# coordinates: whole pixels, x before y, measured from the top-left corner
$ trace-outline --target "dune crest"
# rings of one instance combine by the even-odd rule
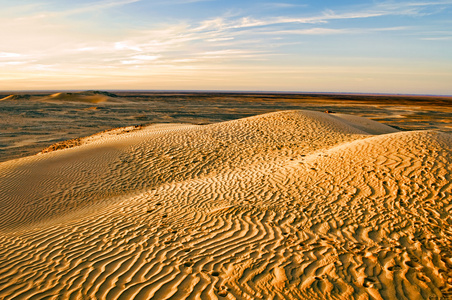
[[[44,96],[24,94],[25,95],[14,94],[4,97],[0,101],[11,100],[9,101],[20,100],[42,101],[44,102],[78,102],[91,103],[114,102],[119,102],[123,101],[118,95],[108,92],[101,91],[97,91],[89,90],[91,91],[75,92],[60,92],[49,95]]]
[[[12,94],[10,95],[5,97],[1,99],[0,100],[0,101],[11,100],[27,100],[31,98],[31,95],[20,95]]]
[[[86,91],[82,92],[77,92],[73,93],[65,92],[56,93],[48,96],[42,97],[38,100],[43,101],[48,101],[52,102],[57,101],[64,101],[81,102],[96,103],[100,103],[110,101],[117,101],[118,97],[117,95],[108,92],[94,91]]]
[[[0,298],[11,299],[17,298],[176,299],[349,299],[424,299],[452,297],[452,221],[451,214],[452,135],[434,131],[399,132],[394,128],[360,117],[307,111],[284,111],[210,125],[158,124],[122,134],[100,136],[76,147],[0,163],[0,242]]]

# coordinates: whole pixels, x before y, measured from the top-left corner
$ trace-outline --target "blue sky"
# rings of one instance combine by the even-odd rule
[[[55,0],[0,0],[0,90],[61,89],[140,89],[285,91],[399,93],[422,94],[452,94],[452,0],[426,1],[272,1],[121,0],[79,1]]]

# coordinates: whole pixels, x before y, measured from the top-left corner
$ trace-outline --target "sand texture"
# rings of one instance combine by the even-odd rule
[[[103,133],[73,147],[0,163],[0,299],[452,299],[452,199],[451,195],[452,135],[436,131],[400,131],[374,121],[355,116],[299,110],[272,113],[208,125],[158,124],[121,134]]]

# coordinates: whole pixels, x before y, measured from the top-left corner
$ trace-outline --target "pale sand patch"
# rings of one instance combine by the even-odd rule
[[[0,292],[0,298],[11,299],[49,298],[102,299],[273,299],[380,299],[430,299],[451,297],[452,281],[451,181],[452,157],[452,135],[431,131],[401,132],[387,126],[358,117],[307,111],[286,111],[204,126],[176,124],[155,125],[125,134],[101,134],[81,146],[0,163]]]

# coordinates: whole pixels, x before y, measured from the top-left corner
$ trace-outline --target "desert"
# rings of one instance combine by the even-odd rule
[[[452,300],[452,0],[429,1],[361,0],[332,1],[298,0],[269,1],[155,0],[22,0],[0,2],[0,262],[0,300],[130,300],[225,300]]]
[[[248,109],[249,116],[217,121],[192,114],[188,122],[159,121],[140,126],[129,126],[87,135],[70,144],[0,162],[0,298],[5,299],[448,299],[452,297],[452,224],[451,209],[452,138],[447,122],[439,118],[426,117],[420,120],[421,106],[374,100],[379,109],[386,105],[406,116],[408,127],[416,125],[423,128],[402,128],[403,124],[397,114],[382,115],[380,109],[361,114],[355,103],[318,102],[302,102],[287,98],[301,107],[289,110],[259,107],[259,111]],[[440,114],[448,113],[447,107],[435,110]],[[86,107],[94,103],[81,102],[77,106]],[[98,110],[78,110],[88,115]],[[244,101],[234,105],[239,111]],[[124,94],[120,105],[128,101]]]

